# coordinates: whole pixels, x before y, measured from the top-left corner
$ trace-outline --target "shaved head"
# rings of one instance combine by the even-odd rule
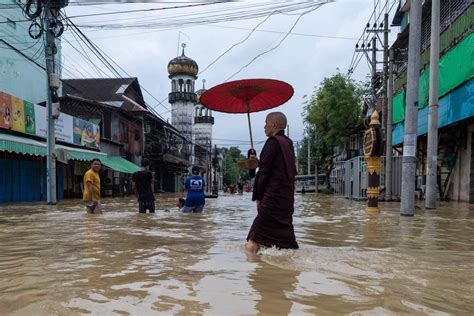
[[[285,115],[281,112],[272,112],[267,115],[265,122],[265,126],[264,128],[266,136],[269,137],[276,135],[278,133],[283,130],[284,131],[287,125],[287,119]]]
[[[267,120],[272,123],[275,124],[277,129],[279,130],[283,130],[286,128],[287,124],[287,119],[285,115],[281,112],[272,112],[267,115]]]

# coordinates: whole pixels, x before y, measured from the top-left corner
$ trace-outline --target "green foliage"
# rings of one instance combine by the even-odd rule
[[[225,185],[229,185],[236,184],[238,181],[240,176],[243,182],[248,180],[248,174],[247,170],[240,170],[237,166],[237,160],[246,159],[246,158],[238,147],[231,147],[229,148],[222,148],[223,153],[224,157],[223,165],[224,183]]]
[[[320,86],[305,106],[304,119],[311,142],[311,150],[312,162],[329,172],[332,168],[332,159],[335,147],[344,145],[349,139],[351,135],[355,133],[362,123],[361,114],[362,103],[361,98],[363,86],[355,84],[352,80],[346,78],[340,74],[336,74],[329,78],[325,78]],[[307,144],[308,138],[303,141],[304,146],[300,147],[299,156],[302,163],[307,157]]]

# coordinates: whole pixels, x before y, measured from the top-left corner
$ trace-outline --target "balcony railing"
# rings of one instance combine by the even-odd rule
[[[195,124],[200,123],[209,123],[213,125],[214,123],[214,117],[210,116],[198,116],[194,117],[194,122]]]
[[[172,103],[179,101],[188,101],[197,102],[197,98],[195,93],[189,92],[173,92],[169,93],[169,102]]]

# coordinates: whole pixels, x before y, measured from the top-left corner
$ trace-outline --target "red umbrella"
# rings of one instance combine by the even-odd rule
[[[285,82],[271,79],[246,79],[223,83],[208,90],[201,95],[200,100],[201,104],[209,109],[229,113],[247,113],[251,144],[253,150],[253,140],[250,119],[250,113],[262,111],[276,107],[288,101],[292,96],[294,92],[292,86]]]

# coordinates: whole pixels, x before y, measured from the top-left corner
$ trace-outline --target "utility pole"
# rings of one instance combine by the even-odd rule
[[[387,142],[388,134],[392,132],[387,129],[388,123],[391,119],[391,115],[388,115],[388,70],[388,48],[388,35],[389,31],[388,24],[388,13],[384,13],[384,26],[383,30],[384,34],[383,55],[383,77],[382,81],[383,85],[383,97],[382,124],[382,128],[385,134],[386,155],[385,156],[385,189],[387,186],[387,171],[390,167],[391,170],[391,158],[389,161],[387,156],[388,148]]]
[[[393,100],[393,88],[394,80],[393,76],[394,58],[394,51],[392,48],[389,52],[389,62],[388,87],[387,118],[386,141],[386,147],[385,162],[386,166],[385,171],[385,201],[392,201],[392,122]]]
[[[53,94],[53,85],[56,86],[55,81],[57,77],[54,72],[54,55],[53,48],[55,47],[54,38],[51,27],[51,23],[57,14],[56,8],[50,8],[50,2],[45,2],[43,5],[45,6],[44,23],[46,29],[44,38],[46,65],[46,71],[47,83],[46,87],[47,97],[47,174],[47,204],[53,205],[57,203],[56,184],[56,171],[55,148],[55,118],[53,115],[53,102],[52,98]]]
[[[436,208],[437,192],[437,163],[438,141],[438,90],[439,80],[438,76],[439,70],[440,28],[440,0],[432,0],[431,25],[431,37],[430,60],[429,103],[428,132],[427,157],[427,169],[426,186],[425,207],[431,209]]]
[[[64,30],[64,26],[59,15],[59,11],[69,4],[67,0],[38,0],[37,3],[32,0],[27,0],[23,8],[25,14],[32,22],[28,32],[30,37],[34,39],[38,39],[44,34],[43,38],[45,59],[46,63],[46,78],[47,138],[47,172],[46,176],[47,184],[46,190],[47,196],[47,204],[57,204],[56,181],[55,135],[55,121],[59,116],[60,112],[57,91],[60,85],[59,77],[55,70],[54,56],[57,52],[57,48],[55,44],[55,38],[60,37]],[[43,23],[37,23],[37,18]]]
[[[383,31],[384,35],[383,52],[383,94],[384,95],[382,116],[383,120],[382,123],[382,127],[385,133],[387,133],[387,120],[390,119],[387,115],[388,92],[387,89],[388,67],[388,49],[389,51],[388,36],[389,31],[388,24],[388,17],[389,19],[388,13],[384,13],[384,26]]]
[[[375,34],[372,40],[372,58],[371,62],[372,68],[371,76],[372,80],[371,81],[372,93],[373,103],[372,105],[373,109],[371,110],[375,111],[376,102],[377,98],[376,95],[377,93],[376,88],[376,84],[377,64],[377,44],[376,37]]]
[[[419,64],[420,56],[421,34],[422,10],[422,5],[421,0],[412,0],[410,8],[409,40],[407,74],[407,87],[404,135],[403,147],[402,176],[400,214],[403,216],[414,216],[415,196],[416,156],[418,112],[418,94],[420,67]]]

